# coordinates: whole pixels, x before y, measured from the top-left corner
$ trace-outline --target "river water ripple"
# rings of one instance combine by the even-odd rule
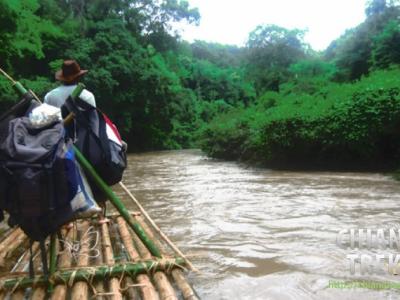
[[[400,281],[400,276],[389,275],[386,271],[372,275],[351,275],[346,255],[352,253],[350,249],[339,248],[336,243],[338,229],[399,227],[400,207],[400,184],[389,177],[373,173],[307,172],[274,171],[266,169],[253,168],[232,162],[227,162],[210,159],[198,150],[184,150],[129,155],[129,165],[124,180],[142,204],[167,235],[186,253],[193,255],[192,260],[202,271],[202,275],[191,275],[190,279],[202,299],[381,299],[400,299],[400,290],[337,289],[328,287],[330,280],[349,280]],[[381,253],[374,248],[366,253]]]

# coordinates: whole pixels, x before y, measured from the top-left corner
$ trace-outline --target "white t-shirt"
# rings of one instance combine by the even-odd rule
[[[59,108],[63,105],[66,99],[70,96],[73,91],[77,86],[78,85],[62,85],[52,90],[45,95],[44,100],[45,103]],[[96,108],[96,104],[94,95],[89,91],[85,89],[84,89],[80,95],[79,98],[86,102]]]

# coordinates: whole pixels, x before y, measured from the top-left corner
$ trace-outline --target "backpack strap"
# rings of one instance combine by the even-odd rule
[[[31,238],[29,242],[30,253],[29,268],[30,279],[31,278],[35,277],[34,276],[34,272],[33,257],[33,251],[32,249],[33,241]]]
[[[45,239],[41,239],[39,242],[41,256],[42,263],[43,273],[46,278],[49,274],[49,272],[47,260],[47,256],[45,244]],[[31,238],[30,240],[30,246],[29,244],[30,251],[29,270],[29,272],[30,278],[34,278],[34,271],[33,252],[32,248],[33,244],[33,240]]]
[[[39,242],[40,252],[42,264],[43,274],[47,278],[49,274],[49,271],[47,259],[47,254],[45,245],[46,237],[41,236],[37,241]],[[33,279],[34,275],[33,252],[32,251],[33,239],[30,239],[30,258],[29,269],[30,277]],[[32,226],[36,227],[36,231],[39,232],[39,227],[37,223],[33,223]]]
[[[47,189],[47,196],[48,203],[42,203],[42,205],[45,205],[44,209],[48,209],[50,214],[50,216],[54,213],[56,206],[54,186],[54,181],[55,179],[53,175],[54,175],[51,169],[49,168],[45,168],[46,172],[47,182],[43,184],[45,185],[44,188]]]
[[[47,260],[47,255],[45,245],[45,239],[41,239],[39,242],[40,246],[41,257],[43,270],[43,273],[45,277],[48,277],[49,273],[48,265]]]

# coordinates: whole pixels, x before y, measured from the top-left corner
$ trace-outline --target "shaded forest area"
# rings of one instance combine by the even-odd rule
[[[128,142],[131,151],[138,151],[200,147],[208,154],[216,158],[247,160],[274,167],[305,168],[394,169],[400,166],[400,1],[372,0],[366,2],[366,20],[356,27],[348,30],[323,52],[317,52],[304,42],[304,30],[288,29],[273,25],[261,25],[251,32],[245,48],[197,41],[191,44],[181,40],[171,27],[172,22],[187,22],[195,24],[200,21],[200,13],[185,1],[171,0],[28,0],[22,1],[0,0],[0,65],[14,77],[41,96],[55,86],[54,73],[60,66],[63,59],[73,58],[90,71],[83,81],[95,95],[98,106],[116,122]],[[17,100],[7,80],[0,78],[0,109],[4,109]]]

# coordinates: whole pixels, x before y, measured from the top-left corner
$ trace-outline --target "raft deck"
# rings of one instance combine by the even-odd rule
[[[131,212],[132,216],[143,228],[146,233],[162,252],[162,258],[155,258],[121,216],[117,214],[108,215],[106,219],[97,217],[75,221],[72,226],[62,228],[62,237],[57,238],[56,242],[50,243],[50,237],[46,244],[47,256],[50,262],[51,245],[55,246],[56,259],[53,263],[53,267],[48,278],[43,275],[39,243],[35,242],[32,246],[34,272],[35,276],[33,280],[29,277],[30,247],[29,239],[19,228],[6,231],[0,244],[0,263],[1,267],[0,284],[0,299],[93,299],[142,299],[146,300],[163,299],[187,299],[194,300],[198,298],[185,276],[186,271],[184,259],[176,256],[170,247],[162,241],[143,217],[140,212]]]

